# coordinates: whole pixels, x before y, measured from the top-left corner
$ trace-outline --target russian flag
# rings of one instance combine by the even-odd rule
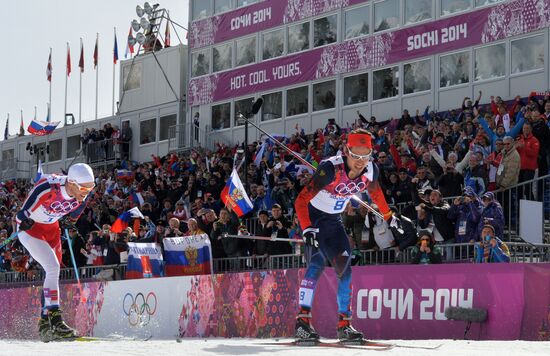
[[[256,166],[259,167],[264,155],[265,149],[267,145],[266,142],[263,142],[259,150],[256,154],[253,161]]]
[[[133,172],[127,169],[118,169],[117,172],[117,178],[120,179],[131,180],[134,178],[133,173]]]
[[[128,242],[128,255],[127,268],[125,276],[126,279],[132,279],[147,278],[160,277],[164,276],[163,267],[162,251],[159,245],[155,243],[134,243]]]
[[[230,205],[232,209],[239,217],[245,215],[253,209],[253,205],[246,193],[246,192],[236,170],[234,168],[230,177],[220,195],[222,200],[226,206]]]
[[[187,275],[212,274],[212,254],[210,241],[208,235],[202,234],[203,235],[181,237],[165,238],[163,240],[166,272],[166,276],[180,276]]]
[[[139,218],[144,219],[143,215],[137,207],[135,207],[118,216],[118,217],[112,225],[111,227],[111,231],[115,233],[120,233],[129,226],[129,224],[132,218]]]
[[[27,129],[29,133],[33,135],[40,136],[48,135],[54,132],[54,131],[60,122],[47,122],[33,119]]]
[[[139,204],[139,206],[142,206],[144,204],[144,200],[140,192],[132,192],[130,196],[129,197],[131,201],[137,204]]]

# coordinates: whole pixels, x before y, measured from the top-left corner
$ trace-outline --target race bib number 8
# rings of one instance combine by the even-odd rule
[[[344,205],[346,201],[344,200],[338,200],[335,205],[334,208],[335,211],[342,210],[344,207]]]

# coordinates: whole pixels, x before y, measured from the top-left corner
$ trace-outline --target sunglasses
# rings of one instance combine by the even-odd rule
[[[88,193],[92,191],[95,187],[96,186],[94,182],[94,185],[91,187],[86,187],[82,186],[75,181],[71,180],[69,182],[75,185],[80,192],[84,192]]]
[[[360,155],[353,153],[349,147],[348,146],[348,151],[351,158],[357,160],[363,160],[367,161],[370,160],[372,152],[366,155]]]

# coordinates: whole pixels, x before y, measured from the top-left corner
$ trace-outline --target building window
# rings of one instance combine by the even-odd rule
[[[142,62],[135,62],[137,63],[127,65],[123,67],[123,73],[124,91],[139,89],[141,87],[142,69]]]
[[[489,5],[497,3],[504,1],[505,0],[476,0],[475,2],[475,6],[478,7],[486,5]]]
[[[263,60],[281,56],[284,52],[284,29],[274,31],[270,32],[263,35]]]
[[[239,113],[243,114],[246,117],[252,110],[252,106],[254,101],[254,97],[249,98],[245,99],[235,101],[234,108],[234,118],[235,126],[245,125],[244,124],[243,122],[239,123]]]
[[[81,139],[80,135],[77,135],[73,136],[67,137],[67,158],[71,158],[75,157],[78,152],[81,148]]]
[[[336,97],[335,94],[336,90],[335,79],[330,81],[314,84],[313,85],[313,111],[318,111],[327,109],[331,109],[335,107],[335,101]]]
[[[140,144],[146,144],[151,143],[156,141],[156,119],[154,118],[155,119],[151,119],[145,120],[140,122]]]
[[[214,130],[225,129],[230,127],[230,109],[231,103],[221,104],[212,106],[212,129]]]
[[[9,149],[5,151],[2,151],[2,161],[6,161],[14,159],[14,149]]]
[[[368,101],[368,73],[358,75],[344,78],[344,105],[349,105]]]
[[[237,56],[236,60],[237,66],[245,65],[256,62],[256,37],[251,37],[243,39],[236,41],[236,46]]]
[[[345,12],[345,39],[347,39],[355,37],[369,34],[369,6],[365,6],[353,9],[352,9]]]
[[[191,57],[192,67],[192,77],[208,74],[209,72],[209,60],[208,49],[204,49],[206,50],[199,51],[192,53]]]
[[[237,0],[237,6],[240,7],[245,6],[256,3],[260,0]]]
[[[291,116],[296,115],[303,114],[308,112],[308,108],[309,90],[308,86],[303,86],[305,87],[301,87],[287,90],[287,116]]]
[[[419,92],[426,91],[431,89],[431,61],[428,59],[421,61],[410,63],[404,65],[404,94],[407,94]]]
[[[405,15],[405,24],[411,24],[426,20],[432,18],[432,0],[405,0],[405,9],[404,7]]]
[[[62,156],[62,139],[58,139],[49,142],[49,160],[50,162],[57,161],[61,160]]]
[[[399,92],[399,67],[393,67],[375,71],[373,73],[373,100],[376,100],[398,96]]]
[[[544,35],[539,35],[531,37],[517,40],[511,42],[512,59],[511,60],[512,74],[543,68],[544,68],[545,58],[545,46]]]
[[[217,72],[223,70],[228,69],[232,67],[232,43],[229,43],[213,47],[213,72]]]
[[[477,49],[475,51],[475,81],[497,78],[505,75],[505,43],[495,45]]]
[[[232,4],[232,0],[214,0],[214,13],[216,14],[228,11],[232,9],[231,2]]]
[[[175,138],[175,131],[170,132],[172,131],[169,130],[174,130],[175,126],[177,123],[177,115],[175,114],[171,114],[169,115],[160,117],[160,122],[159,141],[162,141],[170,139]]]
[[[470,6],[471,0],[441,0],[441,15],[444,16],[452,14],[458,12],[464,11],[470,8]]]
[[[210,0],[204,1],[206,0],[193,0],[193,15],[191,19],[196,20],[208,17],[210,16],[212,12],[211,5],[211,1]]]
[[[470,62],[470,56],[469,52],[462,52],[440,57],[440,88],[448,87],[469,82]]]
[[[289,26],[288,31],[288,54],[301,51],[306,50],[310,48],[310,22],[305,22],[305,23]]]
[[[325,17],[314,20],[314,47],[317,47],[333,43],[337,41],[337,15],[333,15]]]
[[[374,19],[375,23],[374,31],[377,32],[386,30],[397,27],[400,23],[399,18],[399,0],[386,0],[381,2],[374,4]]]
[[[274,93],[266,94],[262,96],[264,102],[262,108],[262,121],[266,121],[271,120],[278,119],[282,117],[282,92],[276,92]]]

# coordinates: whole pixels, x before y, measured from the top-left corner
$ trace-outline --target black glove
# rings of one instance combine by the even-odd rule
[[[29,218],[25,218],[27,219],[22,220],[20,224],[19,225],[19,230],[24,231],[31,229],[34,224],[34,220]]]
[[[302,234],[303,241],[304,241],[306,245],[309,245],[317,248],[319,247],[319,243],[317,239],[317,235],[319,231],[319,229],[317,228],[309,227],[305,229],[304,230]]]
[[[62,230],[69,230],[73,229],[77,230],[77,229],[75,225],[75,221],[67,217],[65,217],[59,220],[59,222],[60,226]]]

